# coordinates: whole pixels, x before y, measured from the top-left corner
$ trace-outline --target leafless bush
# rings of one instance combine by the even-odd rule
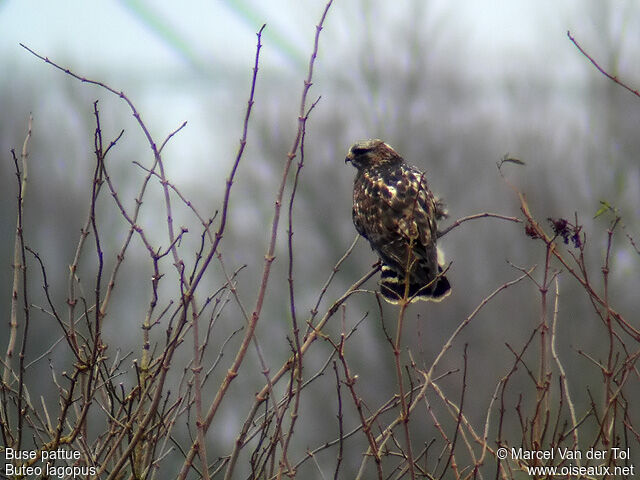
[[[518,478],[527,467],[552,466],[572,475],[600,476],[596,469],[633,468],[633,459],[620,455],[640,443],[637,421],[639,326],[613,306],[610,282],[612,250],[616,242],[629,242],[639,254],[637,245],[615,209],[605,203],[600,215],[608,220],[600,280],[591,277],[586,254],[598,232],[586,232],[576,215],[540,221],[531,211],[525,195],[508,178],[505,163],[523,163],[507,156],[497,167],[521,208],[520,218],[485,212],[462,218],[440,232],[442,237],[468,221],[497,217],[522,230],[521,241],[540,253],[540,266],[514,266],[513,280],[492,286],[478,306],[457,324],[428,367],[419,364],[403,343],[403,326],[415,307],[404,298],[392,319],[381,305],[366,321],[381,322],[390,350],[377,355],[377,362],[393,362],[397,382],[381,404],[372,403],[348,349],[363,319],[353,319],[352,298],[378,270],[375,266],[336,298],[328,298],[329,288],[357,243],[353,243],[327,274],[327,281],[317,288],[317,302],[309,313],[299,311],[293,263],[305,247],[294,242],[293,210],[304,163],[307,120],[316,103],[308,100],[322,26],[332,1],[328,3],[320,20],[300,100],[297,125],[278,185],[274,185],[273,220],[253,307],[247,307],[236,282],[243,267],[232,267],[220,249],[232,210],[234,181],[244,155],[258,72],[262,29],[259,33],[252,79],[239,148],[228,177],[220,210],[211,216],[189,200],[165,174],[163,148],[183,126],[156,142],[128,95],[98,81],[87,79],[26,48],[37,57],[75,79],[107,90],[125,101],[147,141],[151,154],[149,164],[134,162],[140,185],[131,208],[110,174],[109,153],[116,148],[123,132],[106,141],[97,102],[93,104],[95,157],[86,217],[66,279],[50,279],[46,259],[31,247],[23,229],[31,123],[20,155],[12,152],[17,180],[17,213],[10,320],[5,328],[6,351],[2,365],[1,431],[5,452],[5,477],[78,475],[87,478],[329,478]],[[499,374],[483,420],[479,422],[464,413],[475,397],[470,393],[468,344],[459,358],[451,354],[463,331],[489,303],[523,281],[536,285],[540,309],[537,324],[524,331],[519,345],[505,344],[514,359]],[[129,259],[134,241],[142,243],[152,274],[144,288],[148,297],[145,317],[137,320],[143,333],[136,352],[122,353],[103,336],[123,264]],[[287,276],[290,329],[281,339],[290,354],[274,372],[255,333],[259,322],[277,323],[283,319],[264,317],[265,302],[283,301],[267,294],[282,221],[287,222]],[[575,345],[572,351],[558,348],[562,300],[558,277],[575,280],[599,325],[604,352],[591,352]],[[309,446],[296,443],[315,414],[307,387],[321,381],[334,433]],[[163,246],[141,223],[149,186],[155,183],[161,186],[168,244]],[[106,247],[96,205],[107,196],[127,226],[122,246],[115,251]],[[55,402],[32,396],[34,370],[41,369],[54,350],[65,353],[66,367],[50,369],[50,381],[57,392]],[[584,358],[602,381],[583,389],[563,366],[570,355]],[[56,321],[49,349],[31,352],[33,316]],[[237,402],[242,420],[233,423],[233,444],[221,444],[221,407],[224,402]],[[186,208],[200,225],[196,252],[188,249],[186,238],[192,235],[175,217],[176,204]],[[31,284],[37,276],[47,302],[40,306],[31,302]],[[205,279],[213,268],[224,278],[212,291]],[[77,272],[85,262],[94,266],[95,277],[80,279]],[[68,286],[63,301],[51,294],[51,282]],[[224,318],[235,319],[233,330],[224,333],[218,323]],[[587,458],[586,451],[605,451],[605,456]],[[444,357],[458,367],[442,371]],[[552,459],[526,452],[556,452]],[[248,379],[231,393],[244,371]],[[581,458],[559,453],[581,451]]]

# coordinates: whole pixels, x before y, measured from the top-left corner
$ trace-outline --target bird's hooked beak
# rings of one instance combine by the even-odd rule
[[[354,158],[354,156],[352,152],[349,152],[345,159],[345,164],[352,162]]]

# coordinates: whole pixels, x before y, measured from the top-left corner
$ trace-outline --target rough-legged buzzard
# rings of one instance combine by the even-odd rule
[[[354,185],[353,200],[353,221],[359,234],[366,238],[382,261],[380,289],[383,298],[391,303],[399,303],[403,298],[409,301],[422,300],[440,301],[451,292],[450,284],[442,272],[437,245],[437,220],[447,217],[443,203],[429,190],[425,174],[416,168],[406,164],[403,158],[381,140],[375,139],[358,142],[351,147],[345,160],[357,169]]]

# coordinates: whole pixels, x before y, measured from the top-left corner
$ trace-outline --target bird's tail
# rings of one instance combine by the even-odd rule
[[[441,274],[443,269],[438,266],[439,275],[426,284],[421,282],[419,283],[410,280],[408,294],[407,298],[412,302],[419,300],[439,302],[448,296],[451,292],[451,287],[449,282],[445,276]],[[400,302],[405,296],[406,287],[405,276],[399,273],[387,265],[383,263],[381,270],[380,292],[383,298],[389,303],[396,304]]]

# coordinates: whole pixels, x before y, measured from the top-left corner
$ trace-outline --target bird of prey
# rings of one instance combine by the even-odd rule
[[[395,150],[381,140],[375,139],[357,142],[349,150],[344,163],[350,162],[357,170],[353,194],[353,222],[358,233],[368,240],[372,249],[377,253],[382,263],[381,270],[380,293],[386,301],[396,304],[405,301],[425,300],[440,301],[450,293],[451,287],[443,272],[439,251],[436,245],[437,237],[437,221],[447,216],[443,203],[429,190],[425,174],[415,167],[409,166]]]

